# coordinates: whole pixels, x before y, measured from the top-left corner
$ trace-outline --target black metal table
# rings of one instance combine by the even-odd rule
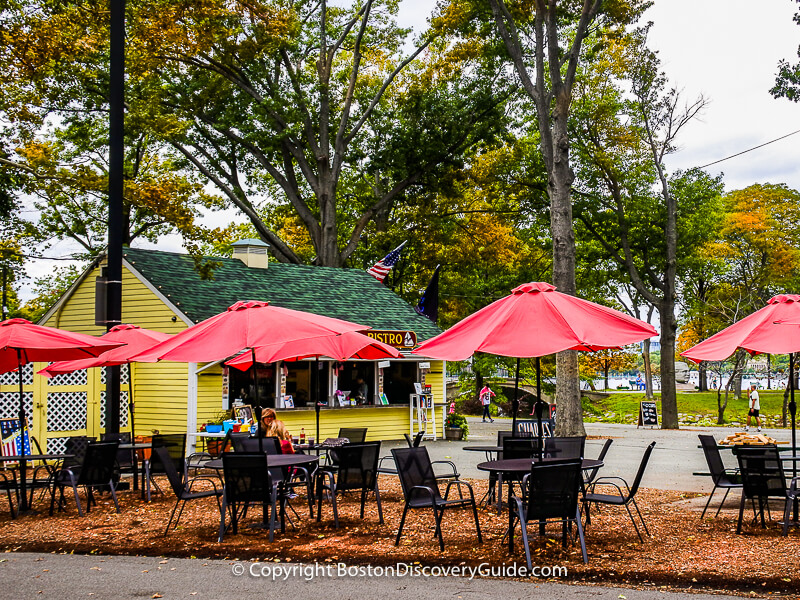
[[[47,461],[52,460],[62,460],[66,458],[73,458],[74,454],[36,454],[14,455],[0,456],[0,462],[12,462],[27,463],[29,461],[42,461],[49,474],[55,466],[48,465]],[[27,478],[20,477],[20,495],[27,499]],[[28,506],[26,513],[33,513],[37,512],[26,502],[23,504]]]
[[[530,472],[532,464],[542,462],[546,463],[552,460],[559,460],[545,458],[540,461],[535,461],[529,458],[519,458],[515,459],[508,459],[489,461],[477,464],[478,470],[494,473],[499,475],[508,474],[522,474]],[[508,495],[507,500],[509,513],[508,522],[508,538],[509,552],[513,552],[513,519],[512,496],[512,486],[508,485]],[[602,467],[604,462],[596,459],[582,459],[581,469],[586,470]]]

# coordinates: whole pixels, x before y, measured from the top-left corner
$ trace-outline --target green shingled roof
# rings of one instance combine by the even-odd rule
[[[194,268],[194,262],[188,255],[151,250],[125,248],[123,254],[128,263],[183,312],[192,321],[199,322],[221,312],[238,300],[267,300],[273,305],[347,320],[366,325],[378,330],[411,330],[415,332],[419,342],[439,334],[441,330],[425,317],[419,315],[404,300],[364,271],[360,270],[287,264],[270,262],[268,269],[250,268],[237,259],[209,257],[223,265],[214,271],[214,280],[201,280]]]

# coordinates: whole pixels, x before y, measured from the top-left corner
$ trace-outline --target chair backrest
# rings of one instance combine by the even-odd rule
[[[575,519],[577,512],[577,505],[582,483],[581,458],[568,458],[539,463],[533,463],[528,481],[527,504],[528,509],[527,516],[528,521],[533,520],[553,518],[566,518]]]
[[[155,434],[152,439],[152,449],[165,448],[170,459],[178,472],[185,472],[186,467],[185,464],[186,434]],[[150,462],[150,469],[151,473],[165,473],[166,471],[162,461],[163,453],[158,453],[152,452]]]
[[[432,490],[436,498],[440,497],[440,493],[428,452],[426,447],[421,446],[417,448],[396,448],[391,450],[395,461],[404,496],[407,502],[418,500],[430,500],[430,496],[426,493],[414,488],[418,486],[428,487]]]
[[[511,437],[503,439],[503,459],[507,460],[509,459],[528,458],[532,459],[538,456],[539,447],[537,438],[533,437],[525,437],[521,438]]]
[[[713,482],[717,484],[724,473],[725,469],[715,438],[711,435],[705,435],[698,435]]]
[[[268,502],[272,491],[272,480],[270,474],[270,470],[266,468],[266,456],[262,453],[227,453],[222,453],[224,486],[224,494],[228,504],[259,502]]]
[[[586,436],[572,436],[570,437],[550,437],[544,439],[545,445],[545,456],[560,459],[565,459],[584,458]]]
[[[339,432],[337,437],[342,438],[347,438],[350,443],[364,443],[366,440],[366,436],[368,428],[340,428]]]
[[[403,434],[409,447],[415,447],[413,448],[419,447],[425,431],[423,430],[416,433],[413,440],[410,435],[406,433]]]
[[[633,497],[636,493],[643,477],[648,461],[656,443],[654,440],[646,449],[633,483],[630,488],[630,497]]]
[[[186,482],[183,472],[179,472],[166,447],[155,447],[152,452],[151,457],[157,455],[160,463],[164,467],[164,471],[171,486],[177,497],[180,498],[185,490]]]
[[[120,432],[118,433],[102,433],[100,437],[100,441],[116,441],[122,444],[130,444],[132,439],[130,432]],[[120,449],[117,454],[117,463],[119,467],[132,467],[134,462],[134,449]]]
[[[502,449],[504,441],[507,438],[513,437],[513,431],[497,431],[497,446]],[[504,456],[501,450],[497,455],[497,459],[500,460],[504,459]]]
[[[598,456],[597,460],[603,461],[613,441],[614,440],[610,438],[605,440],[605,442]]]
[[[233,447],[233,451],[239,453],[256,453],[260,452],[274,454],[274,450],[277,442],[277,447],[280,448],[280,442],[278,438],[274,436],[264,437],[259,440],[259,438],[246,436],[242,437],[237,436],[232,438]]]
[[[773,445],[755,447],[735,447],[734,451],[738,460],[743,487],[743,492],[747,498],[786,497],[787,488],[785,474],[777,447]]]
[[[84,457],[77,480],[77,485],[107,485],[114,477],[115,464],[119,443],[118,441],[110,442],[93,442],[88,444],[86,448]]]
[[[381,441],[374,441],[361,444],[346,444],[338,449],[338,467],[336,475],[336,491],[355,490],[371,490],[375,488]]]
[[[65,458],[62,463],[62,467],[78,467],[83,464],[87,448],[92,439],[87,436],[74,436],[67,438],[65,445],[65,454],[73,455],[71,457]]]

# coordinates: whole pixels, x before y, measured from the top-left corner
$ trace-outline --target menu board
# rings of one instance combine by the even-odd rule
[[[638,426],[642,426],[659,427],[657,405],[655,401],[642,401],[640,404],[640,409]]]

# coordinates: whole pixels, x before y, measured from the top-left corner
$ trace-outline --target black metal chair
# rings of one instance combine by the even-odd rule
[[[277,490],[266,466],[266,455],[262,453],[227,453],[222,453],[224,485],[220,510],[220,521],[218,541],[222,543],[226,527],[226,511],[230,517],[230,524],[233,534],[238,533],[238,522],[246,517],[247,509],[251,504],[260,504],[264,511],[269,511],[269,541],[273,542],[277,508]]]
[[[620,506],[625,507],[641,542],[644,541],[630,508],[631,503],[636,511],[647,535],[651,535],[635,501],[635,497],[656,442],[654,440],[646,449],[632,485],[628,486],[627,482],[619,477],[602,477],[595,480],[587,490],[583,500],[586,507],[586,523],[590,525],[590,503]],[[618,494],[599,494],[593,492],[597,485],[607,485],[615,488]],[[622,484],[613,483],[616,481]],[[625,489],[623,492],[622,485]]]
[[[337,438],[347,438],[351,444],[365,443],[368,428],[340,428]]]
[[[523,458],[533,460],[539,456],[539,446],[538,437],[504,437],[502,459],[518,459]],[[502,473],[498,475],[498,514],[502,509],[502,496],[501,492],[504,481],[508,485],[513,486],[514,482],[520,484],[524,476],[523,474],[511,474],[504,476]]]
[[[741,532],[744,508],[746,499],[758,500],[758,514],[756,518],[760,517],[762,528],[766,527],[763,510],[768,509],[769,498],[779,498],[784,501],[784,510],[782,535],[787,537],[791,506],[798,497],[798,485],[800,477],[793,478],[788,486],[778,448],[773,445],[757,447],[735,447],[734,452],[737,457],[742,483],[742,493],[737,528],[737,534]]]
[[[552,437],[544,438],[544,456],[548,458],[564,459],[583,458],[584,455],[586,436],[571,436],[569,437]]]
[[[68,484],[72,488],[80,517],[84,515],[77,488],[82,485],[86,490],[87,500],[87,512],[89,512],[92,504],[96,504],[93,494],[93,490],[106,487],[110,489],[117,513],[119,513],[119,506],[117,500],[114,480],[116,456],[118,450],[119,442],[94,442],[87,445],[83,459],[79,468],[75,466],[63,466],[56,473],[53,479],[53,486],[51,497],[50,515],[52,515],[56,498],[56,491],[60,492],[59,509],[65,502],[63,490]]]
[[[547,521],[558,520],[562,525],[562,543],[565,548],[572,522],[576,524],[584,562],[588,564],[588,560],[578,504],[583,481],[580,458],[568,458],[539,463],[532,463],[531,472],[525,475],[522,483],[523,497],[512,496],[515,506],[515,518],[519,519],[528,568],[531,572],[532,566],[527,527],[530,521],[538,524],[542,532]]]
[[[588,486],[595,481],[601,467],[600,466],[584,471],[584,486]],[[606,455],[614,439],[608,438],[605,442],[598,456],[597,460],[604,461]]]
[[[186,442],[186,433],[179,434],[157,434],[152,437],[152,450],[150,458],[144,462],[144,473],[146,497],[148,503],[151,499],[151,482],[160,493],[161,491],[153,477],[155,474],[166,474],[166,468],[161,459],[162,453],[155,453],[156,448],[165,448],[168,455],[178,471],[183,473],[185,478],[187,469],[185,460]]]
[[[196,477],[188,479],[184,472],[178,470],[166,447],[156,447],[153,452],[158,453],[160,462],[164,467],[167,478],[176,496],[176,502],[163,535],[167,536],[174,517],[176,529],[187,501],[211,497],[215,497],[220,511],[221,507],[219,498],[222,493],[213,479],[206,477]],[[193,491],[192,488],[197,481],[208,481],[213,486],[212,490]],[[175,518],[175,513],[180,505],[180,510]]]
[[[328,491],[331,500],[333,511],[335,528],[339,528],[337,502],[336,497],[339,492],[343,494],[349,491],[361,491],[361,507],[360,516],[363,520],[366,498],[368,493],[374,490],[378,511],[380,524],[384,523],[378,483],[378,466],[381,441],[358,444],[347,444],[337,449],[338,460],[335,471],[329,470],[324,467],[317,471],[317,521],[321,521],[322,503],[324,491]]]
[[[716,489],[720,488],[725,489],[725,493],[714,516],[718,516],[730,490],[736,488],[742,488],[741,476],[738,469],[726,469],[723,462],[714,435],[698,435],[712,479],[714,486],[701,515],[701,519],[703,518]]]
[[[395,545],[399,544],[408,509],[432,509],[436,525],[434,535],[438,537],[440,549],[444,551],[444,543],[441,528],[441,522],[444,511],[449,508],[456,507],[472,507],[473,515],[479,543],[482,543],[482,539],[473,489],[467,482],[459,480],[450,481],[447,485],[444,497],[442,497],[438,485],[426,447],[392,449],[405,500],[403,513],[397,535]],[[469,490],[469,498],[449,499],[450,489],[455,485],[459,487],[464,486]]]
[[[406,433],[403,434],[409,447],[413,447],[415,448],[420,446],[423,437],[426,432],[423,430],[416,433],[412,439],[410,435]]]

